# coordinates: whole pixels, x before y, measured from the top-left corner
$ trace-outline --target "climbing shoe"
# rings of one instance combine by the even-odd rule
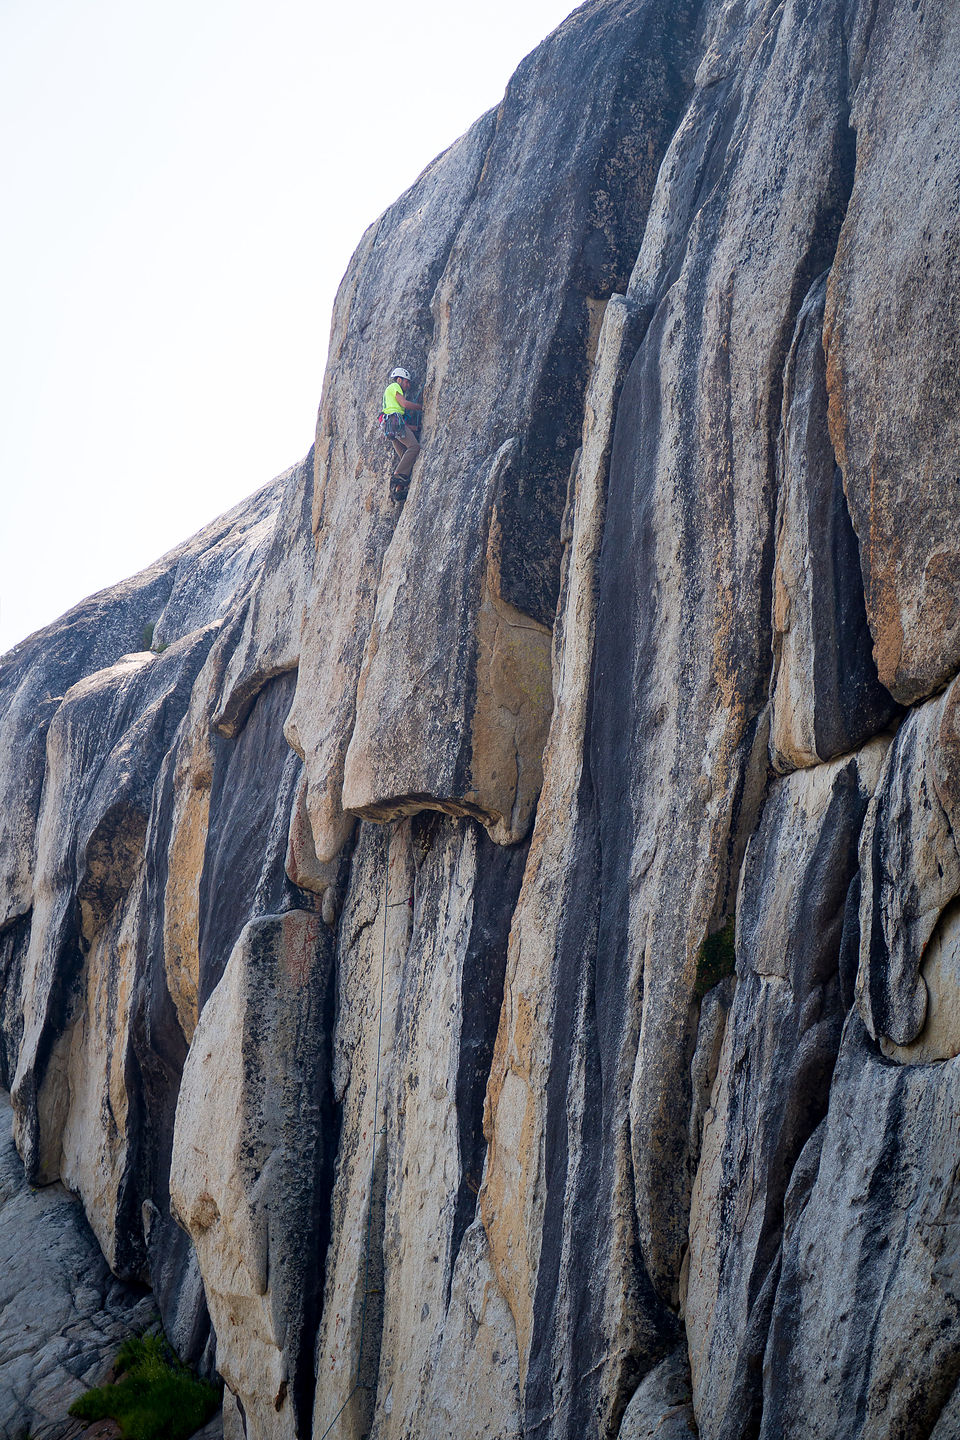
[[[409,478],[395,475],[391,476],[390,487],[390,496],[393,501],[401,503],[405,500],[409,486]]]

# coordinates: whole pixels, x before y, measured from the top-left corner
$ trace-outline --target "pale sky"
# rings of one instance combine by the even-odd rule
[[[499,99],[517,62],[576,7],[567,0],[487,0],[478,8],[431,0],[410,6],[295,0],[0,0],[0,397],[0,653],[86,596],[142,568],[304,455],[312,442],[335,289],[363,230],[433,158]]]

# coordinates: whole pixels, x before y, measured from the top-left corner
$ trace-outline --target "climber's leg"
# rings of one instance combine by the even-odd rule
[[[403,457],[395,467],[394,474],[404,479],[409,477],[414,463],[420,451],[420,445],[410,426],[405,426],[401,436],[394,440],[394,446]]]

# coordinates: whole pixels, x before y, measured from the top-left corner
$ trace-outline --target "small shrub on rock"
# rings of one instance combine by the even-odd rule
[[[697,998],[702,999],[706,993],[722,980],[735,972],[735,919],[732,915],[723,928],[706,937],[698,954],[695,988]]]
[[[176,1356],[162,1335],[146,1334],[125,1340],[115,1360],[116,1382],[90,1390],[70,1406],[70,1416],[89,1421],[112,1419],[117,1421],[126,1440],[185,1440],[209,1420],[221,1402],[215,1387],[197,1378]]]

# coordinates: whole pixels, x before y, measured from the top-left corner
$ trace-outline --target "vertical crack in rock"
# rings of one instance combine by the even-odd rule
[[[525,848],[496,847],[475,822],[423,815],[391,826],[388,832],[361,825],[340,921],[338,1017],[333,1082],[343,1110],[326,1289],[318,1339],[314,1425],[322,1432],[359,1382],[339,1423],[365,1434],[375,1413],[399,1433],[433,1434],[434,1414],[457,1366],[450,1355],[467,1324],[476,1340],[475,1314],[497,1316],[497,1337],[484,1347],[501,1387],[478,1391],[478,1402],[492,1414],[507,1415],[514,1403],[509,1340],[491,1278],[485,1281],[483,1247],[470,1238],[486,1148],[480,1122],[501,998],[509,923],[524,866]],[[389,880],[384,913],[384,874],[389,851]],[[385,964],[381,1014],[380,964]]]
[[[815,707],[815,736],[817,752],[824,760],[854,750],[903,713],[879,681],[871,652],[858,547],[844,493],[840,468],[834,465],[830,525],[830,563],[837,580],[834,636],[824,637],[815,645],[813,689],[818,697],[843,689],[847,692],[850,718],[832,713],[827,705]]]
[[[482,833],[479,837],[470,934],[462,965],[461,986],[461,1024],[455,1094],[461,1179],[456,1197],[451,1237],[449,1274],[446,1302],[448,1308],[454,1270],[465,1232],[475,1217],[488,1146],[483,1133],[483,1108],[503,999],[508,933],[528,854],[528,844],[506,849],[495,847]]]
[[[268,682],[260,691],[236,739],[212,738],[213,767],[204,858],[200,872],[198,950],[201,981],[198,999],[201,1008],[213,990],[242,927],[252,916],[279,911],[295,902],[295,894],[284,872],[289,822],[299,776],[299,763],[284,741],[283,726],[295,693],[296,672],[288,672]]]
[[[387,1414],[396,1433],[433,1434],[430,1396],[440,1387],[447,1316],[454,1303],[453,1279],[476,1204],[485,1149],[479,1121],[499,1007],[508,926],[523,868],[524,850],[499,850],[473,821],[418,820],[394,828],[390,863],[408,867],[412,912],[402,891],[392,902],[396,911],[410,914],[410,928],[398,982],[395,1020],[384,1009],[384,1033],[395,1022],[389,1074],[380,1078],[387,1158],[383,1242],[383,1333],[377,1389],[378,1414]],[[462,1285],[480,1259],[471,1246],[460,1272]],[[486,1402],[497,1408],[493,1389]]]
[[[366,1240],[361,1283],[358,1348],[356,1365],[357,1393],[352,1403],[355,1414],[354,1421],[359,1435],[368,1435],[372,1428],[377,1404],[383,1346],[385,1295],[385,1267],[384,1244],[386,1226],[387,1168],[386,1148],[381,1148],[377,1153],[368,1202],[369,1212],[366,1218]]]
[[[560,962],[561,937],[570,957],[589,953],[595,927],[596,857],[591,845],[594,824],[589,780],[582,772],[588,677],[592,661],[598,568],[615,405],[636,344],[640,320],[635,304],[615,295],[606,308],[586,402],[582,448],[570,478],[572,527],[563,585],[564,602],[554,631],[554,685],[556,704],[545,756],[545,776],[524,884],[512,925],[504,1002],[487,1099],[488,1168],[481,1196],[481,1211],[498,1284],[509,1304],[519,1350],[519,1378],[524,1387],[528,1425],[552,1416],[554,1375],[550,1326],[554,1304],[568,1304],[555,1290],[561,1284],[564,1237],[571,1230],[564,1218],[568,1153],[567,1093],[572,1054],[584,1046],[573,1030],[579,966]],[[598,1204],[600,1186],[587,1203]],[[500,1334],[491,1326],[491,1344]],[[565,1411],[563,1424],[575,1424]]]

